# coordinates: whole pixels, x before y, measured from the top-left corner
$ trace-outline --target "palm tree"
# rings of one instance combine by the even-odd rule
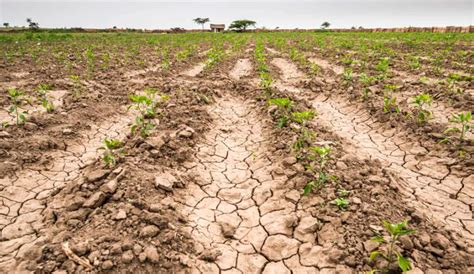
[[[211,20],[208,18],[196,18],[192,20],[197,24],[200,24],[201,25],[203,30],[204,30],[204,24],[205,24]]]
[[[329,27],[330,25],[330,23],[326,21],[322,23],[321,26],[324,30],[325,29]]]

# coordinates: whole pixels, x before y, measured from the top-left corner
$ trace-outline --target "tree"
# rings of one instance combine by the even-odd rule
[[[39,29],[39,24],[37,22],[33,22],[31,18],[27,18],[26,21],[27,22],[30,29],[35,30]]]
[[[330,25],[330,23],[326,21],[321,24],[322,29],[325,29],[329,27]]]
[[[256,23],[256,22],[251,20],[243,19],[244,20],[239,20],[233,21],[229,27],[229,29],[238,31],[238,32],[242,31],[246,31],[247,28],[253,26],[251,27],[255,27]]]
[[[5,22],[4,24],[3,22],[3,26],[6,28],[10,27],[9,26],[9,23]]]
[[[197,24],[201,25],[202,27],[203,30],[204,28],[204,24],[205,24],[211,20],[208,18],[196,18],[192,20]]]

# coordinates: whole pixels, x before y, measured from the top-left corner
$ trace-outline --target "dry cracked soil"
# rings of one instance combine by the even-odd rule
[[[208,72],[201,61],[182,70],[162,88],[171,94],[171,101],[165,107],[157,132],[147,139],[132,137],[128,130],[133,116],[124,111],[77,133],[74,138],[65,138],[62,147],[41,153],[41,164],[25,164],[9,171],[0,180],[0,272],[75,273],[91,272],[236,273],[361,273],[375,267],[386,267],[383,262],[369,263],[368,255],[380,246],[370,241],[375,232],[381,232],[381,220],[401,221],[406,218],[417,231],[414,236],[401,238],[401,249],[415,267],[410,273],[469,273],[474,271],[474,223],[473,219],[474,177],[472,167],[463,165],[442,151],[436,151],[431,144],[418,139],[399,125],[388,128],[360,103],[354,103],[344,96],[332,96],[326,92],[315,93],[300,83],[309,81],[302,70],[277,51],[272,50],[271,71],[276,77],[273,87],[280,95],[288,97],[317,113],[310,126],[317,130],[320,144],[334,144],[336,159],[331,162],[331,170],[341,181],[308,196],[302,195],[309,176],[288,144],[296,137],[291,129],[277,129],[266,103],[259,99],[258,77],[252,55],[226,60],[219,70]],[[106,169],[100,161],[103,138],[123,139],[127,153],[115,169]],[[137,86],[160,82],[156,67],[125,74],[125,80]],[[342,70],[324,59],[310,59],[328,72],[322,88],[334,86]],[[342,211],[329,203],[342,188],[349,191],[350,208]]]

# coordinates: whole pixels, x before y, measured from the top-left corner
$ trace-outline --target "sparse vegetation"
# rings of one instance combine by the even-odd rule
[[[397,262],[398,266],[401,271],[406,272],[411,269],[411,265],[408,259],[405,258],[400,251],[397,251],[398,244],[400,239],[400,237],[413,234],[415,230],[407,228],[409,222],[405,221],[393,224],[387,221],[383,221],[383,226],[388,234],[389,238],[387,239],[381,235],[377,235],[371,239],[372,241],[386,245],[386,249],[379,249],[375,251],[371,252],[370,256],[369,261],[373,261],[377,259],[377,258],[381,258],[387,261],[388,265],[387,269],[372,270],[372,274],[378,271],[384,272],[388,272],[393,262]]]
[[[15,88],[9,88],[7,91],[9,96],[10,102],[10,106],[8,110],[9,113],[14,115],[16,123],[16,125],[20,125],[25,123],[27,111],[25,110],[21,110],[20,107],[25,101],[24,94],[23,92]]]

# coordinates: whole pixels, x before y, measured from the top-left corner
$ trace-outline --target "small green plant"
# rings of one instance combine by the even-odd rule
[[[426,106],[431,106],[432,101],[432,97],[429,94],[423,93],[420,94],[414,97],[414,103],[417,109],[417,122],[420,123],[424,123],[428,120],[432,118],[432,112],[426,109]]]
[[[138,129],[140,131],[140,135],[144,138],[150,135],[150,131],[156,126],[149,120],[157,116],[156,110],[160,103],[167,101],[170,97],[166,95],[159,95],[159,91],[155,89],[145,89],[145,95],[135,94],[128,96],[132,103],[129,107],[129,109],[132,108],[138,111],[139,113],[136,117],[134,123],[131,128],[131,132],[134,134]]]
[[[277,124],[279,128],[282,128],[286,126],[288,122],[290,117],[290,113],[293,106],[293,102],[288,98],[271,98],[273,99],[269,99],[269,104],[277,106],[279,119],[278,117],[278,124]]]
[[[295,112],[291,113],[292,120],[299,124],[303,126],[306,126],[308,121],[312,120],[315,116],[315,113],[312,111],[306,111],[302,112]]]
[[[406,220],[399,223],[393,224],[387,221],[383,221],[383,226],[389,235],[389,239],[387,240],[381,235],[377,235],[371,239],[372,241],[387,245],[386,249],[379,249],[375,251],[371,252],[369,259],[370,262],[374,261],[376,258],[380,257],[386,260],[389,266],[396,260],[398,262],[398,266],[404,273],[411,269],[411,265],[408,259],[404,258],[401,253],[396,251],[396,246],[399,241],[400,236],[413,234],[416,231],[412,229],[407,229],[408,224]],[[382,269],[382,272],[388,272],[388,269]],[[372,271],[375,273],[376,269]]]
[[[75,97],[77,97],[81,96],[83,88],[83,85],[82,85],[80,76],[76,75],[71,75],[70,78],[72,80],[73,84],[73,93]]]
[[[51,88],[49,85],[45,84],[40,84],[37,90],[39,98],[39,102],[48,113],[49,113],[53,112],[55,108],[53,102],[49,100],[47,93],[49,92]]]
[[[350,191],[345,189],[338,189],[337,193],[338,197],[348,197],[350,195]]]
[[[369,88],[363,88],[361,91],[361,97],[363,101],[367,101],[369,98],[371,92]]]
[[[105,138],[103,142],[104,146],[99,149],[105,150],[104,151],[102,159],[108,168],[109,167],[114,167],[117,163],[118,159],[123,152],[122,151],[123,143],[119,140],[115,139],[111,139]]]
[[[268,95],[272,95],[270,94],[271,90],[271,86],[273,82],[273,80],[268,72],[260,72],[260,84],[263,89],[264,89],[267,94]]]
[[[346,84],[348,84],[352,82],[353,80],[353,72],[352,68],[345,68],[342,77],[343,75],[343,79]]]
[[[16,119],[16,125],[20,125],[25,123],[27,111],[21,111],[20,113],[19,109],[20,105],[25,101],[23,97],[24,93],[15,88],[10,88],[7,90],[10,100],[10,106],[8,110],[9,113],[14,115]]]
[[[87,62],[87,75],[89,78],[93,75],[95,66],[95,61],[96,57],[92,48],[88,48],[85,52],[85,54]]]
[[[346,210],[349,206],[349,201],[344,198],[337,198],[332,201],[331,200],[331,204],[333,204],[337,206],[340,210]]]
[[[315,174],[315,179],[308,182],[304,188],[304,195],[309,195],[314,187],[319,190],[327,181],[332,181],[336,180],[336,177],[331,175],[327,174],[326,167],[327,162],[333,158],[329,157],[332,150],[331,147],[327,146],[321,147],[317,146],[309,147],[309,152],[306,157],[311,162],[305,168],[314,174]]]
[[[367,87],[373,85],[376,80],[376,77],[370,76],[364,73],[361,73],[359,77],[359,81],[363,86]]]
[[[379,72],[379,78],[382,79],[386,78],[388,73],[390,60],[389,58],[385,57],[386,58],[382,58],[377,64],[375,68],[375,70]]]
[[[383,102],[384,103],[383,108],[383,112],[386,113],[390,113],[394,112],[396,113],[400,113],[400,109],[397,103],[396,98],[393,94],[397,87],[398,86],[392,85],[385,85],[384,89],[384,93]]]
[[[451,123],[457,125],[447,129],[444,133],[446,134],[455,133],[460,133],[459,138],[459,139],[462,143],[465,139],[466,134],[471,131],[474,127],[474,124],[471,123],[472,119],[472,113],[470,112],[462,112],[464,113],[454,114],[450,121]],[[441,141],[444,142],[449,141],[449,137],[446,138]]]
[[[447,86],[448,90],[448,94],[458,94],[463,93],[463,89],[458,85],[458,82],[462,79],[461,75],[455,73],[451,73],[446,79]]]
[[[421,67],[420,58],[417,56],[413,56],[410,58],[409,65],[410,69],[415,70],[419,69]]]
[[[309,67],[310,71],[310,75],[312,76],[315,76],[319,74],[321,70],[320,66],[318,66],[318,64],[312,62],[312,64],[311,62]]]

